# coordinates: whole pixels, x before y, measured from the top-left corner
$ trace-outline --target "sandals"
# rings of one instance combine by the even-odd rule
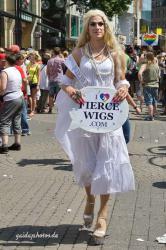
[[[97,220],[97,222],[95,228],[95,229],[92,235],[93,237],[94,245],[103,245],[105,236],[106,236],[106,232],[107,228],[106,219],[105,217],[101,217],[99,216]],[[104,228],[103,226],[102,228],[103,224],[105,224]]]
[[[29,114],[29,118],[30,117],[34,116],[35,112],[33,111],[32,110]]]

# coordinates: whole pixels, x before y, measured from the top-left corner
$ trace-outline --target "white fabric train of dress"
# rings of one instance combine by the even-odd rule
[[[62,90],[59,91],[56,101],[56,105],[58,110],[56,121],[55,135],[70,159],[73,166],[73,170],[77,181],[80,186],[87,186],[91,185],[91,193],[95,195],[98,194],[108,194],[118,192],[124,192],[135,189],[134,177],[128,154],[127,148],[122,130],[121,128],[113,132],[98,134],[87,132],[79,128],[69,131],[71,120],[69,113],[73,105],[73,100]],[[84,55],[81,59],[80,66],[80,70],[86,77],[90,86],[100,86],[113,88],[116,89],[113,83],[114,77],[113,69],[114,67],[112,59],[108,58],[103,61],[99,62],[96,61],[97,68],[102,78],[102,83],[96,72],[96,71],[88,57]],[[78,89],[85,87],[76,79],[73,82],[73,86]]]

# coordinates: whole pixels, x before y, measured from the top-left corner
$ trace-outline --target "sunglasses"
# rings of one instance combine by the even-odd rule
[[[95,27],[97,24],[100,28],[101,27],[105,24],[102,22],[90,22],[90,26]]]

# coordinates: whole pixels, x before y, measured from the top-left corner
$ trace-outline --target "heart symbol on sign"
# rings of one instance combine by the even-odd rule
[[[109,99],[110,95],[107,93],[104,94],[103,92],[101,95],[100,93],[100,99],[105,102],[106,101]]]
[[[157,38],[158,37],[154,34],[147,34],[143,36],[143,40],[149,45],[153,44],[153,43]]]

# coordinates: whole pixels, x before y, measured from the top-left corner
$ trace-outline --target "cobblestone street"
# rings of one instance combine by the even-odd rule
[[[136,180],[136,191],[123,194],[118,194],[110,199],[109,206],[109,221],[107,235],[103,246],[90,246],[91,237],[89,231],[79,231],[82,224],[82,215],[85,203],[85,197],[84,190],[78,187],[74,179],[71,164],[53,136],[56,114],[39,114],[34,116],[30,123],[32,134],[31,136],[22,137],[22,150],[19,152],[11,152],[7,155],[0,155],[0,250],[12,250],[16,249],[23,250],[46,250],[50,249],[67,250],[103,249],[104,250],[162,250],[166,249],[164,244],[160,244],[156,241],[156,237],[161,236],[166,233],[166,117],[158,117],[155,121],[151,122],[143,120],[143,115],[139,116],[135,115],[131,111],[132,139],[128,146],[130,156]],[[99,205],[97,200],[97,205],[95,211],[95,216]],[[9,143],[13,142],[12,135]]]

